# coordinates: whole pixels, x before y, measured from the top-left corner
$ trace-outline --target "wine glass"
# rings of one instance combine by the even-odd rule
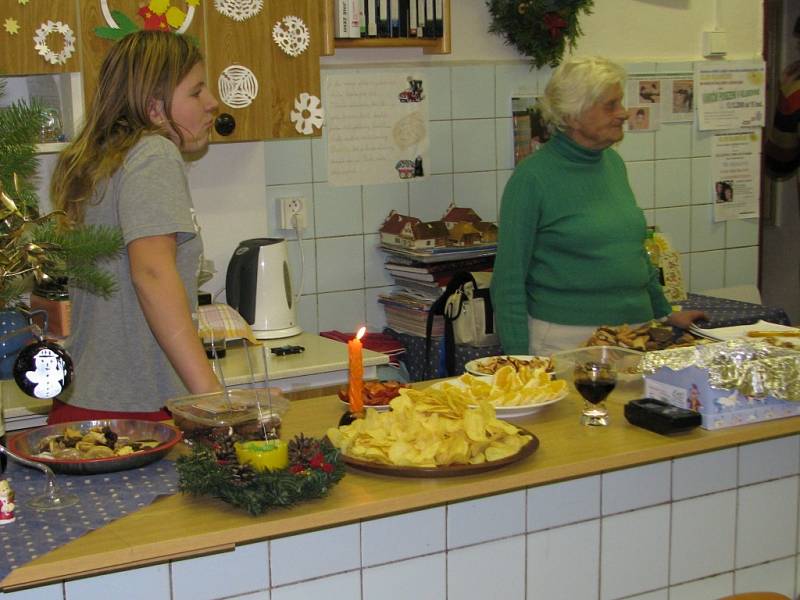
[[[52,470],[48,465],[21,457],[10,451],[0,443],[0,453],[3,453],[13,460],[25,465],[39,470],[46,474],[46,478],[45,487],[43,493],[32,498],[26,503],[36,510],[55,510],[72,506],[78,503],[78,496],[68,492],[60,492],[56,484],[55,476]]]
[[[581,419],[582,423],[589,426],[608,426],[608,412],[605,406],[604,401],[617,384],[617,373],[615,368],[611,363],[588,361],[576,365],[574,372],[574,385],[585,401]]]

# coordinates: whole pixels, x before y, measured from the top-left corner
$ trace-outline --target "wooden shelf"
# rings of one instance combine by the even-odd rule
[[[323,7],[323,17],[326,24],[322,55],[333,55],[336,48],[360,48],[364,49],[385,48],[422,48],[424,54],[449,54],[451,50],[451,41],[450,0],[443,0],[444,17],[443,22],[443,35],[439,38],[357,38],[350,39],[344,38],[335,38],[333,34],[334,24],[334,0],[325,0]]]

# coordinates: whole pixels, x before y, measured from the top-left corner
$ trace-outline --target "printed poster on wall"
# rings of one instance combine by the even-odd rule
[[[763,127],[765,123],[765,65],[763,61],[725,61],[719,62],[695,63],[695,89],[697,101],[699,129],[704,131],[713,130],[725,130],[758,127]]]
[[[759,216],[760,162],[761,134],[760,130],[714,135],[712,139],[711,157],[712,179],[713,185],[711,193],[715,222],[737,219],[754,218]]]
[[[425,78],[407,71],[389,70],[381,73],[367,72],[328,73],[325,82],[326,125],[328,140],[328,180],[330,185],[337,186],[376,184],[408,181],[424,177],[429,166],[428,147],[428,104]]]
[[[693,120],[694,108],[693,79],[691,73],[677,73],[673,74],[640,74],[633,76],[627,81],[625,102],[628,110],[627,130],[633,132],[653,131],[659,129],[661,123],[691,122]]]
[[[539,97],[528,95],[511,96],[514,163],[515,167],[522,159],[538,150],[550,137],[550,133],[543,120],[539,106]]]

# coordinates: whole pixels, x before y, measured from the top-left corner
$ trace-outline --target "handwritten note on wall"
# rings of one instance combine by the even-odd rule
[[[428,161],[428,102],[423,78],[407,71],[389,70],[381,73],[352,71],[345,73],[329,73],[325,79],[324,98],[328,144],[328,180],[330,185],[339,186],[401,182],[424,177]]]

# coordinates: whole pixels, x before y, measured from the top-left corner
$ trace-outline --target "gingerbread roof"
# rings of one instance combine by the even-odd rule
[[[414,217],[402,215],[393,210],[392,210],[384,221],[378,231],[382,233],[395,234],[395,235],[400,234],[406,224],[409,223],[413,226],[421,223],[420,219]]]
[[[413,226],[414,239],[422,239],[447,238],[448,232],[444,224],[440,221],[434,221],[432,222],[421,222],[414,225]]]
[[[477,213],[473,209],[460,207],[451,206],[445,215],[442,217],[442,221],[447,222],[469,222],[473,223],[481,221],[481,219]]]

